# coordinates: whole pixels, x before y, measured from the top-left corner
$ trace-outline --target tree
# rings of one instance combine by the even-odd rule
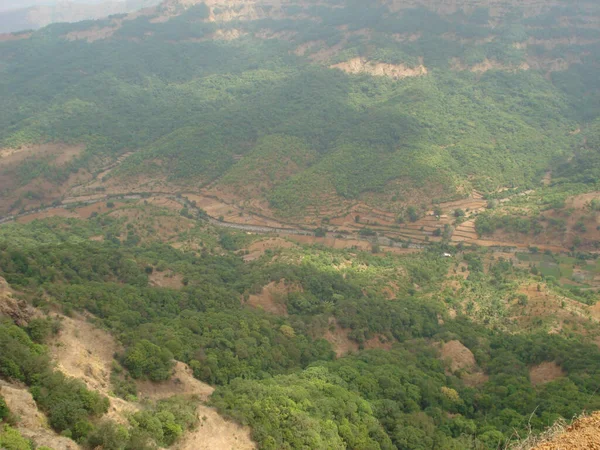
[[[152,381],[159,381],[166,380],[170,378],[173,365],[173,354],[167,349],[162,348],[145,339],[142,339],[134,344],[131,348],[128,349],[123,360],[123,364],[130,372],[133,378],[140,379],[146,378]]]
[[[0,421],[3,421],[9,417],[10,413],[10,411],[3,397],[1,395],[0,397]]]
[[[419,214],[415,206],[409,206],[407,209],[407,213],[408,217],[411,222],[416,222],[419,218]]]

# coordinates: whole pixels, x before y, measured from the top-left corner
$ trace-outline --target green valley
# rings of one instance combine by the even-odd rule
[[[278,449],[533,449],[543,430],[600,408],[600,233],[600,6],[594,1],[426,0],[361,2],[356,0],[170,0],[136,12],[0,36],[0,447],[10,450]]]

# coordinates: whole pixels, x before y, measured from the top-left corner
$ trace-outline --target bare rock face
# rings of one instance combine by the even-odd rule
[[[400,79],[410,77],[425,76],[428,72],[421,59],[419,66],[414,67],[410,67],[403,64],[396,65],[374,61],[369,61],[363,58],[355,58],[348,61],[330,66],[330,67],[339,69],[347,73],[354,74],[366,73],[375,76],[383,76],[395,79]]]

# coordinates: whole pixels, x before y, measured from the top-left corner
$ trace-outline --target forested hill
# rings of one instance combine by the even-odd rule
[[[54,24],[36,31],[0,35],[0,448],[11,450],[136,450],[177,449],[446,450],[516,448],[554,423],[600,407],[600,76],[600,5],[597,1],[287,0],[169,0],[157,6],[96,21]]]
[[[533,187],[554,162],[569,158],[582,142],[580,131],[598,115],[600,100],[597,72],[600,46],[599,9],[597,2],[521,2],[501,1],[479,2],[245,1],[170,1],[152,9],[97,21],[52,25],[37,32],[6,36],[0,45],[1,83],[0,143],[10,148],[50,141],[83,144],[87,148],[71,165],[56,167],[49,158],[21,163],[18,170],[21,186],[38,176],[56,184],[68,179],[70,171],[134,152],[106,183],[155,190],[149,179],[196,189],[209,186],[218,195],[232,195],[239,200],[259,199],[271,215],[294,218],[310,214],[325,204],[325,210],[359,201],[397,213],[407,205],[467,196],[475,189],[484,193],[507,187]],[[256,166],[265,158],[282,162],[282,166],[256,171]]]

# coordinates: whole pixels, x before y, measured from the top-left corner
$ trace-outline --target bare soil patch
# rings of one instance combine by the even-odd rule
[[[0,168],[2,169],[13,166],[23,161],[28,158],[52,157],[55,164],[59,166],[65,164],[81,154],[86,147],[83,145],[74,145],[58,143],[51,143],[47,144],[40,144],[25,146],[18,148],[6,148],[0,149]]]
[[[373,76],[382,76],[394,79],[401,79],[409,77],[417,77],[427,75],[428,71],[421,61],[416,67],[409,67],[402,64],[397,65],[373,61],[369,61],[364,58],[355,58],[348,61],[332,65],[330,68],[338,69],[351,74],[355,74],[366,73]]]
[[[469,370],[476,367],[476,361],[472,352],[458,340],[453,340],[443,344],[440,349],[441,359],[445,361],[449,361],[449,368],[452,373],[462,370]]]
[[[199,397],[202,401],[206,401],[215,389],[193,377],[192,369],[187,365],[181,362],[177,361],[174,368],[173,374],[170,380],[162,382],[138,381],[137,386],[141,398],[146,398],[154,400],[168,398],[174,395],[194,395]]]
[[[287,296],[290,292],[299,290],[300,286],[290,286],[286,285],[284,280],[280,280],[279,282],[272,282],[265,286],[260,294],[250,295],[248,299],[247,304],[255,308],[262,309],[267,312],[278,315],[287,316],[287,310],[286,303]]]
[[[57,362],[57,368],[67,375],[83,380],[88,387],[106,394],[110,391],[110,376],[114,354],[122,349],[111,335],[88,322],[83,316],[75,316],[74,318],[62,317],[62,327],[58,336],[50,345],[52,356]]]
[[[329,326],[324,335],[323,338],[332,344],[337,357],[341,357],[350,353],[358,352],[359,348],[358,343],[349,339],[348,334],[349,330],[341,327],[337,322],[335,318],[331,318],[329,321]]]
[[[37,209],[43,204],[48,205],[64,196],[70,186],[85,182],[92,176],[86,170],[81,170],[77,173],[72,173],[64,183],[54,184],[41,176],[24,184],[27,180],[19,179],[16,168],[27,160],[46,160],[48,164],[58,167],[63,166],[81,154],[85,147],[81,145],[52,144],[24,146],[19,148],[6,148],[0,149],[0,189],[3,193],[0,202],[0,214],[19,209]]]
[[[461,375],[461,379],[467,387],[477,387],[482,385],[486,383],[489,379],[488,375],[480,371],[472,373],[468,373]]]
[[[261,257],[268,250],[284,248],[292,248],[296,246],[295,244],[287,240],[282,238],[277,237],[275,238],[270,238],[253,242],[247,249],[249,253],[243,257],[244,261],[252,261]]]
[[[10,317],[18,326],[26,326],[30,319],[38,315],[38,312],[25,301],[20,301],[14,298],[14,293],[4,278],[0,277],[0,316]]]
[[[544,384],[565,376],[565,373],[561,367],[554,362],[544,362],[540,364],[530,368],[529,373],[530,379],[533,385],[537,385]]]
[[[64,208],[52,208],[52,209],[36,213],[29,214],[25,216],[19,217],[15,222],[23,224],[29,223],[35,220],[41,220],[52,217],[76,218],[78,215],[71,211]]]
[[[591,416],[578,419],[572,424],[564,428],[560,427],[555,427],[544,440],[543,442],[533,446],[527,445],[515,446],[514,449],[525,450],[591,450],[599,448],[600,436],[600,413],[595,411]]]
[[[81,448],[73,441],[65,437],[60,436],[52,431],[49,426],[45,415],[39,411],[33,397],[25,387],[0,380],[0,394],[5,400],[10,410],[18,419],[16,427],[25,438],[33,440],[39,446],[47,446],[55,450],[77,450]]]
[[[167,288],[174,289],[181,289],[183,286],[183,276],[172,272],[159,272],[155,270],[149,277],[149,281],[151,286]]]
[[[256,444],[251,440],[251,432],[249,428],[226,420],[218,414],[215,409],[200,405],[197,410],[197,414],[200,420],[197,428],[185,434],[181,441],[174,446],[175,450],[253,450],[257,448]]]

